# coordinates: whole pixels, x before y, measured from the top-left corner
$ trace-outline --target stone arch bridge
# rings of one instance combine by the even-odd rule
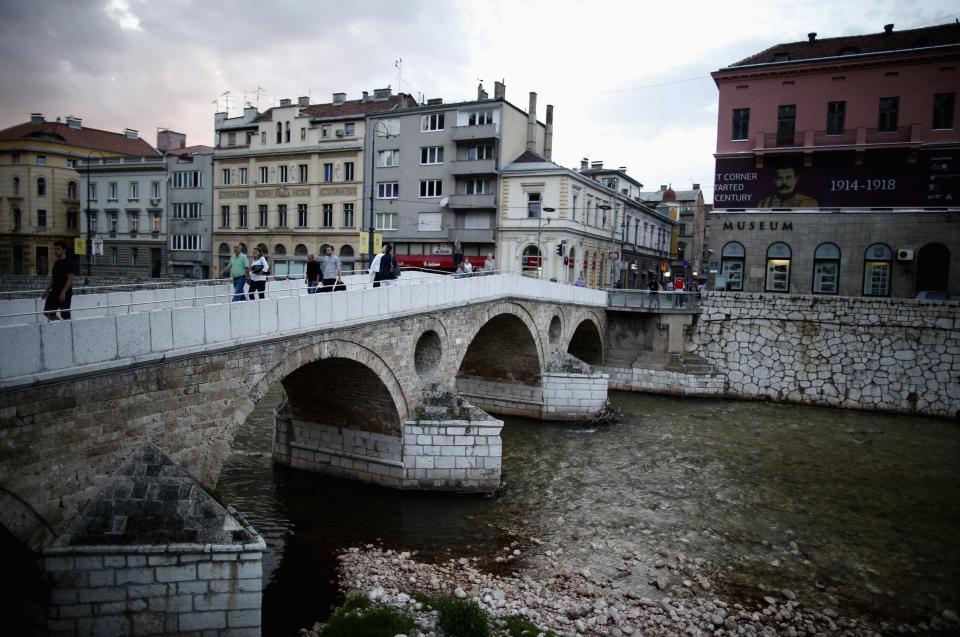
[[[603,364],[606,293],[505,275],[462,279],[422,280],[420,284],[313,295],[292,294],[248,303],[200,303],[199,291],[193,301],[156,299],[122,315],[106,308],[100,315],[68,322],[0,326],[0,337],[11,349],[0,370],[0,524],[34,551],[48,545],[106,483],[112,473],[148,439],[202,482],[214,483],[236,431],[269,388],[281,382],[288,399],[276,414],[274,461],[305,469],[361,479],[401,488],[490,491],[500,483],[501,425],[489,412],[555,419],[587,419],[606,401],[607,377],[590,366]]]

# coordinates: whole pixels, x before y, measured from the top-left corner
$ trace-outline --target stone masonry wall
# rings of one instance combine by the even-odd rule
[[[580,374],[547,372],[543,374],[543,417],[552,420],[574,420],[589,419],[602,409],[607,401],[608,389],[608,375],[598,371]]]
[[[462,376],[457,379],[457,391],[479,408],[499,414],[516,415],[537,418],[541,415],[543,403],[543,388],[539,386],[530,386],[517,383],[492,381],[479,378]]]
[[[609,387],[613,389],[685,396],[717,396],[725,393],[726,378],[721,374],[692,374],[674,371],[636,367],[632,368],[606,367],[597,368],[609,375]]]
[[[960,415],[960,304],[885,298],[798,296],[734,293],[707,293],[703,300],[703,312],[692,332],[692,350],[727,374],[729,394],[739,397],[762,398],[861,409],[883,410],[938,416]]]
[[[44,552],[43,567],[53,581],[48,628],[50,636],[85,635],[175,635],[187,637],[259,637],[261,633],[262,554],[266,545],[261,541],[244,545],[222,545],[118,546],[52,547]]]

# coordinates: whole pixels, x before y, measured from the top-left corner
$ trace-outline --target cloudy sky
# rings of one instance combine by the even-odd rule
[[[681,190],[698,181],[711,191],[718,97],[709,73],[779,42],[803,40],[813,30],[822,38],[879,31],[892,21],[900,29],[950,22],[960,16],[957,0],[749,0],[717,1],[439,0],[303,0],[0,0],[0,128],[27,121],[31,112],[41,112],[49,119],[70,114],[83,118],[84,125],[114,131],[135,127],[152,144],[159,126],[187,133],[189,144],[212,143],[214,111],[228,107],[236,114],[246,100],[265,108],[278,99],[309,95],[312,103],[328,102],[333,92],[346,92],[351,100],[365,90],[389,86],[424,98],[473,99],[480,79],[492,95],[494,80],[504,80],[508,100],[525,109],[529,90],[538,92],[541,120],[547,103],[555,105],[554,161],[574,168],[582,157],[624,167],[651,190],[666,182]]]

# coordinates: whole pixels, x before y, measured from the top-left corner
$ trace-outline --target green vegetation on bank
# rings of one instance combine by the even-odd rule
[[[415,591],[411,597],[426,609],[437,611],[436,627],[438,634],[448,637],[536,637],[540,635],[555,637],[554,633],[538,629],[534,624],[523,618],[514,616],[494,620],[481,608],[471,601],[448,596],[431,597]],[[347,599],[327,621],[323,626],[316,629],[310,634],[316,637],[393,637],[399,634],[409,634],[415,625],[413,617],[409,612],[397,608],[380,605],[360,594]]]

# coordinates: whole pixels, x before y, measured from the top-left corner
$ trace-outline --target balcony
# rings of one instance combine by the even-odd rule
[[[455,194],[449,196],[449,207],[453,209],[460,208],[474,208],[478,209],[487,208],[496,208],[496,195],[492,194],[467,195],[469,194]]]
[[[493,228],[479,229],[451,228],[449,231],[449,240],[459,240],[462,244],[471,243],[495,243],[494,232]]]
[[[861,150],[866,146],[894,144],[916,146],[922,143],[922,130],[920,124],[915,123],[898,127],[888,131],[863,127],[846,129],[839,134],[811,130],[795,132],[791,135],[761,132],[756,133],[754,152],[761,154],[773,151],[795,151],[799,149],[811,150],[815,148],[834,147],[849,147]]]
[[[478,175],[489,174],[496,174],[496,160],[492,159],[480,159],[478,160],[455,160],[451,162],[451,171],[453,175],[460,176]]]
[[[497,137],[497,127],[495,123],[471,126],[454,126],[451,130],[451,138],[456,142],[479,140],[493,139]]]

